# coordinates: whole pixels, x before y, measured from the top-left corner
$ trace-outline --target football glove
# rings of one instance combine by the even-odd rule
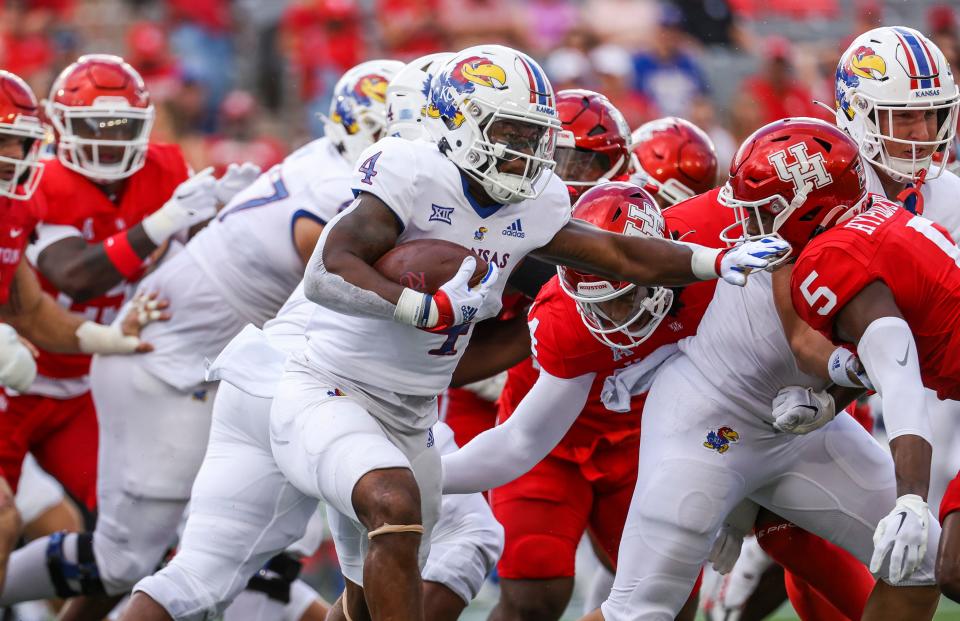
[[[724,281],[737,286],[744,286],[750,271],[764,269],[791,250],[789,243],[777,237],[767,237],[759,240],[749,241],[721,252],[717,257],[716,272]]]
[[[213,168],[209,167],[183,182],[175,189],[171,198],[158,210],[144,219],[142,225],[148,237],[158,246],[175,233],[206,221],[216,215],[218,200],[215,192],[216,180],[213,176]]]
[[[469,284],[476,267],[476,257],[468,256],[463,261],[457,273],[433,295],[420,292],[407,288],[403,291],[397,303],[394,315],[395,320],[435,332],[441,332],[455,326],[471,323],[478,315],[499,274],[499,269],[493,262],[489,263],[487,271],[480,283],[473,288]]]
[[[744,538],[744,533],[725,523],[719,531],[709,554],[708,559],[715,571],[723,575],[730,573],[739,558]]]
[[[817,391],[809,387],[793,386],[788,386],[781,389],[773,401],[773,427],[780,432],[796,434],[805,434],[821,427],[833,419],[836,414],[835,404],[832,396],[824,391]]]
[[[858,388],[862,387],[875,392],[875,388],[870,380],[864,367],[858,356],[843,347],[838,347],[832,354],[828,362],[828,372],[833,383],[839,386]],[[858,381],[851,380],[854,376]]]
[[[242,164],[231,163],[225,172],[216,182],[214,191],[218,202],[223,206],[232,200],[234,196],[254,182],[261,175],[261,170],[259,166],[251,162],[246,162]]]
[[[911,576],[921,564],[925,556],[928,542],[929,512],[927,503],[918,495],[907,494],[898,498],[895,506],[891,512],[879,522],[873,537],[875,549],[870,562],[870,571],[875,574],[879,572],[889,552],[890,558],[887,580],[894,586]]]

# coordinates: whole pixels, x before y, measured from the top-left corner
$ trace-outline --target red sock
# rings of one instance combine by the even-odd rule
[[[846,551],[780,518],[759,520],[756,528],[758,541],[763,549],[779,564],[814,589],[844,615],[851,619],[860,619],[868,597],[874,585],[874,579],[865,566]]]
[[[784,580],[787,593],[792,606],[802,621],[852,621],[841,613],[813,588],[808,584],[788,571],[785,571]]]

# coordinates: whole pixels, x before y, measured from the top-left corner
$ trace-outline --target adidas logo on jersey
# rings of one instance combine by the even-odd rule
[[[524,238],[525,234],[522,229],[521,220],[519,218],[502,231],[502,235],[507,236],[511,236],[519,238]]]

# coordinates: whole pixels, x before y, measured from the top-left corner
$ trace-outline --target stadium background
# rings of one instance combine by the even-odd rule
[[[940,46],[955,72],[960,65],[960,0],[678,0],[672,3],[651,0],[0,0],[0,66],[23,76],[42,98],[59,71],[83,52],[110,52],[122,55],[143,74],[158,110],[153,139],[180,143],[195,170],[251,159],[265,169],[322,131],[315,114],[327,111],[331,89],[341,73],[360,61],[381,57],[409,60],[434,51],[454,51],[479,42],[500,42],[526,51],[542,62],[556,89],[580,87],[603,91],[624,113],[632,128],[661,115],[681,115],[705,129],[716,143],[722,173],[737,144],[759,126],[783,116],[832,116],[811,101],[833,102],[833,77],[838,57],[856,34],[879,25],[901,24],[921,29]],[[331,598],[340,587],[332,543],[307,565],[305,576]],[[489,584],[463,618],[482,619],[496,599],[495,586]],[[960,619],[960,608],[945,602],[936,619]],[[575,597],[567,617],[579,618],[580,604]],[[776,619],[796,619],[787,606]],[[585,554],[584,573],[593,570]]]

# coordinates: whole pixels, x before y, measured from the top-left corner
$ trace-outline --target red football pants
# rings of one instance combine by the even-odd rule
[[[460,388],[450,388],[440,395],[439,409],[440,419],[450,426],[454,433],[454,439],[458,446],[462,447],[479,434],[495,426],[498,410],[496,402],[491,402],[480,397],[471,391]]]
[[[18,485],[23,461],[27,452],[31,452],[41,467],[55,478],[76,498],[90,509],[96,507],[96,496],[98,433],[97,419],[91,393],[87,393],[67,400],[30,395],[7,397],[6,408],[0,401],[0,470],[15,491]]]
[[[849,619],[860,619],[867,600],[875,582],[868,569],[847,551],[776,516],[768,513],[768,519],[756,525],[756,534],[761,547],[792,576],[787,583],[788,594],[798,598],[795,607],[799,611],[813,609],[812,617],[800,617],[806,620],[834,618],[816,597],[803,597],[806,591],[797,581],[803,582],[814,590],[839,613]]]
[[[575,576],[575,550],[586,529],[590,528],[598,544],[615,564],[622,532],[637,478],[639,438],[613,444],[600,442],[590,457],[580,464],[549,455],[529,472],[511,483],[491,491],[491,504],[495,517],[505,528],[505,548],[497,567],[500,577],[507,579],[546,579]]]

